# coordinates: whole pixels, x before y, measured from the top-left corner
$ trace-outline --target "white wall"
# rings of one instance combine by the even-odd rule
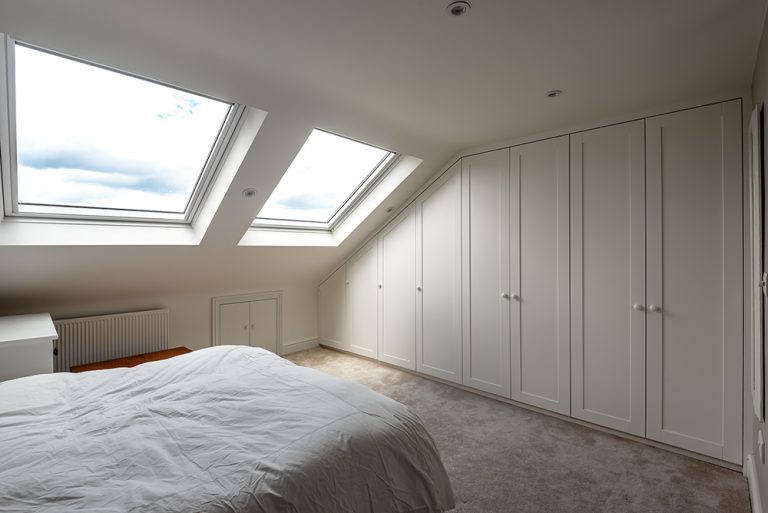
[[[62,301],[48,302],[44,297],[28,300],[23,304],[18,303],[0,305],[0,315],[7,315],[40,312],[50,312],[54,319],[94,315],[159,308],[167,308],[171,309],[170,342],[171,347],[183,345],[193,349],[208,347],[211,343],[211,297],[274,290],[283,290],[283,316],[282,323],[283,345],[317,338],[317,302],[316,287],[314,283],[305,285],[278,286],[256,290],[218,290],[170,295],[152,295],[94,300]]]
[[[751,443],[745,450],[754,454],[759,487],[758,491],[763,505],[768,505],[768,465],[760,462],[757,449],[757,435],[762,431],[764,439],[768,433],[768,429],[765,422],[759,422],[753,413],[751,396],[747,398],[744,411],[745,417],[745,425],[750,428],[746,431],[751,431]],[[754,105],[766,104],[768,100],[768,27],[764,24],[762,37],[752,83],[752,96]],[[751,362],[744,368],[747,376],[751,376]],[[768,169],[768,156],[764,156],[764,169]],[[748,343],[745,348],[751,355],[751,347]],[[765,191],[768,195],[768,183],[764,183]],[[768,268],[768,259],[763,264]],[[747,391],[751,391],[751,387],[747,387]],[[768,138],[764,141],[768,144]],[[768,137],[767,133],[763,137]],[[768,360],[766,364],[768,369]]]

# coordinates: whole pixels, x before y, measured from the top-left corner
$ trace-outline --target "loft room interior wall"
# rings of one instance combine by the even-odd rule
[[[754,460],[759,485],[758,490],[763,505],[768,505],[768,465],[760,461],[757,444],[758,435],[761,431],[764,439],[768,434],[768,428],[765,422],[759,422],[753,412],[751,398],[745,409],[745,422],[750,423],[752,427],[751,448],[751,452],[754,456]],[[765,105],[768,100],[768,27],[764,23],[762,38],[759,46],[758,55],[753,78],[752,89],[753,105]],[[767,183],[763,181],[764,197],[768,197]],[[765,170],[768,162],[764,151],[763,158],[763,167]],[[763,135],[764,139],[763,146],[766,147],[768,140],[764,130]],[[764,261],[764,268],[768,268],[768,261]],[[765,226],[763,238],[765,242]],[[764,358],[768,356],[764,352]],[[768,361],[764,364],[768,366]],[[768,256],[767,252],[764,257]],[[768,304],[764,307],[768,308]]]
[[[20,301],[10,301],[0,302],[0,315],[12,315],[42,312],[49,312],[54,319],[58,319],[161,308],[170,308],[170,347],[185,346],[195,350],[210,346],[212,337],[211,300],[214,297],[282,289],[282,343],[284,348],[292,343],[317,339],[316,290],[314,284],[285,286],[257,287],[242,289],[213,288],[199,292],[147,294],[124,297],[117,290],[113,296],[99,298],[51,299],[44,296],[27,297]]]

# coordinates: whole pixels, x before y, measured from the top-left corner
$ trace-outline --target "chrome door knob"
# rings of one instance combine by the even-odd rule
[[[651,304],[650,306],[649,304],[648,310],[652,312],[660,312],[662,311],[661,307],[657,306],[658,305]]]
[[[644,311],[645,309],[645,307],[643,305],[636,303],[631,307],[636,311]]]
[[[515,293],[514,292],[511,296],[512,299],[519,301],[521,298],[521,296],[519,294]]]
[[[417,286],[416,289],[416,290],[420,292],[422,291],[422,287],[421,286]]]
[[[509,299],[511,298],[510,294],[506,293],[502,293],[501,296],[504,299]]]

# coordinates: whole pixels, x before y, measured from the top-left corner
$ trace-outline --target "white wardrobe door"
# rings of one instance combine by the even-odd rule
[[[417,202],[417,283],[422,288],[417,297],[417,371],[457,383],[462,383],[462,288],[461,191],[461,164],[458,162],[424,192]]]
[[[648,342],[647,436],[653,439],[741,464],[742,402],[742,318],[741,101],[736,100],[647,119],[647,174],[648,314],[647,318]]]
[[[510,160],[511,178],[510,208],[511,318],[511,398],[564,414],[570,414],[570,360],[569,261],[569,156],[568,137],[566,136],[511,148]]]
[[[509,294],[509,148],[468,157],[462,159],[462,170],[466,186],[463,193],[467,195],[466,208],[468,227],[464,242],[467,246],[468,270],[464,307],[469,314],[469,322],[465,324],[463,375],[464,384],[487,392],[510,397],[510,379],[509,300],[501,296]]]
[[[347,272],[346,287],[346,335],[348,339],[348,350],[361,355],[373,358],[378,358],[378,326],[377,322],[378,314],[377,300],[378,296],[377,277],[377,241],[373,240],[349,260],[346,265]]]
[[[348,340],[344,332],[346,323],[345,316],[346,294],[346,266],[342,266],[320,285],[318,292],[318,326],[320,342],[341,349],[348,349]]]
[[[645,169],[644,121],[635,121],[571,135],[571,267],[572,415],[577,418],[640,436],[645,436]]]
[[[256,347],[261,347],[277,354],[278,339],[278,329],[277,324],[278,320],[277,299],[265,299],[263,300],[258,300],[248,303],[250,308],[250,345]]]
[[[219,341],[219,345],[250,345],[249,330],[250,319],[249,306],[247,302],[240,303],[222,304],[219,308],[219,328],[220,332]]]
[[[379,237],[379,360],[415,371],[416,349],[416,228],[414,208],[410,207],[388,225],[381,233]]]

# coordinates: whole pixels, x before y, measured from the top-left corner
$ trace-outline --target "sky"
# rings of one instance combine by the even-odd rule
[[[34,203],[183,213],[230,108],[229,104],[18,45],[15,49],[15,79],[18,198],[20,204]]]
[[[257,220],[262,218],[325,223],[364,180],[390,152],[317,129],[312,132],[264,206],[258,215]]]

